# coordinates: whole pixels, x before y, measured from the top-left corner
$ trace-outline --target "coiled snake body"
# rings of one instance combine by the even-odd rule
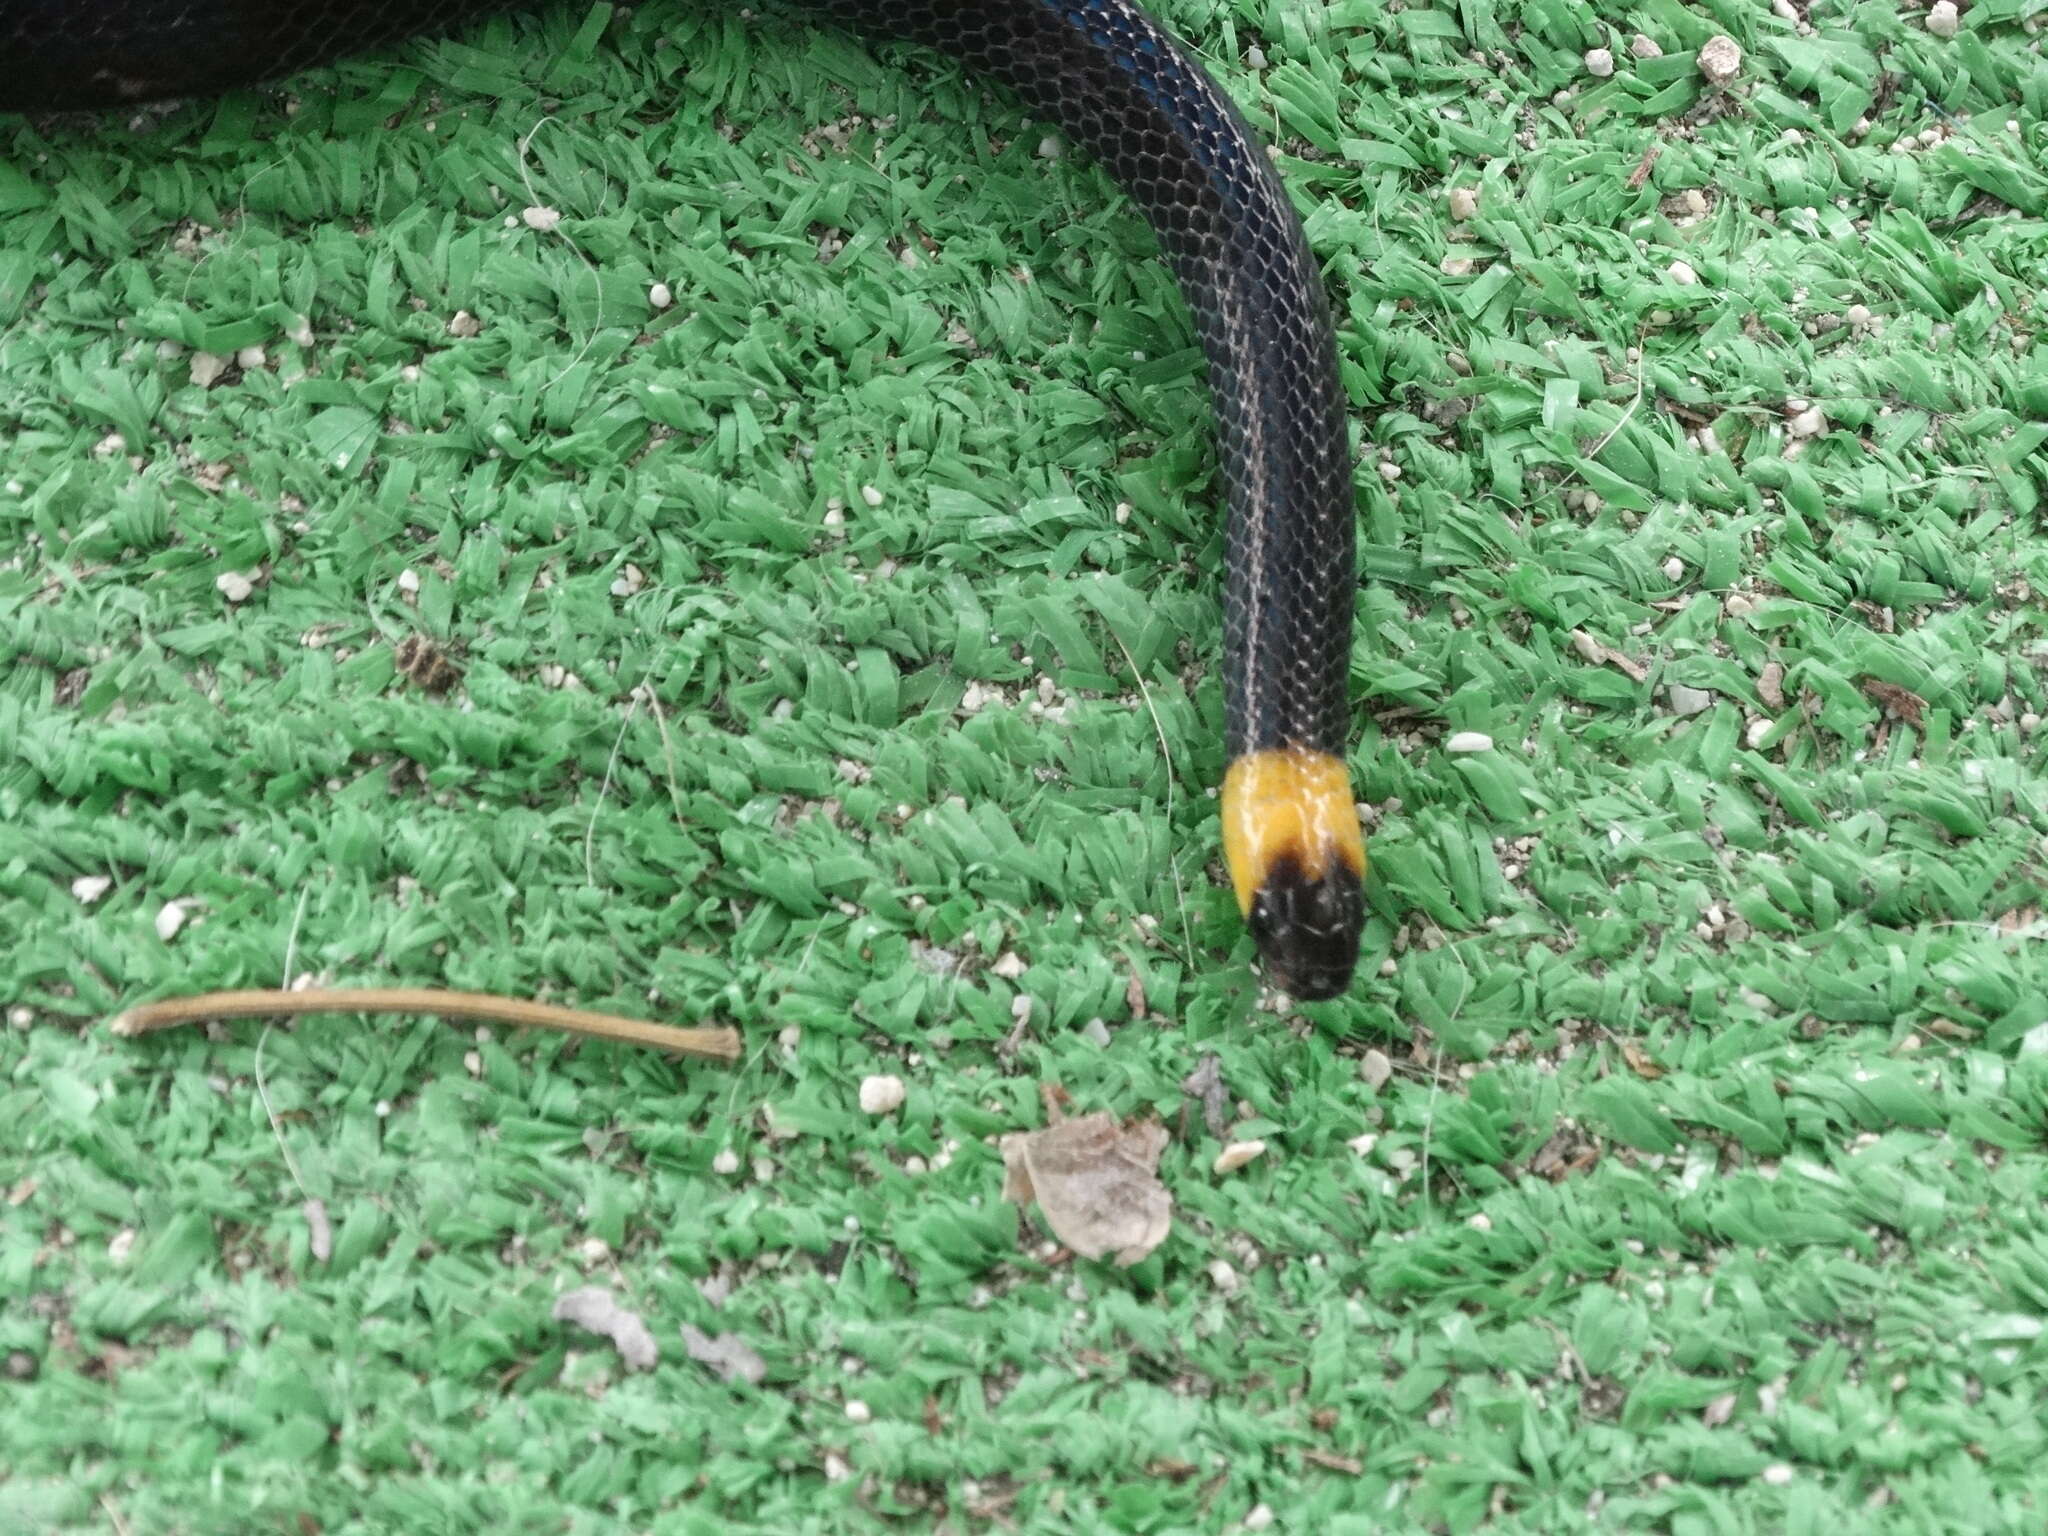
[[[1319,275],[1274,171],[1240,115],[1208,76],[1129,0],[813,0],[812,8],[865,34],[932,44],[1008,87],[1104,163],[1153,225],[1193,313],[1208,365],[1231,515],[1225,600],[1227,775],[1222,794],[1223,842],[1236,894],[1272,982],[1300,998],[1330,998],[1345,989],[1356,961],[1362,920],[1363,847],[1342,756],[1348,727],[1346,676],[1354,590],[1351,470],[1331,325]],[[87,108],[214,91],[273,77],[415,34],[446,32],[470,17],[520,6],[495,0],[0,0],[0,111]]]

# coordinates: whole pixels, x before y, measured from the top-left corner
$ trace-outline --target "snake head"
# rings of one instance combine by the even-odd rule
[[[1362,885],[1358,873],[1340,864],[1317,877],[1309,875],[1296,860],[1283,856],[1270,865],[1246,916],[1270,984],[1302,1001],[1321,1001],[1339,996],[1348,986],[1358,958],[1363,921]]]
[[[1304,1001],[1334,998],[1347,987],[1356,964],[1363,923],[1364,846],[1344,764],[1333,755],[1294,748],[1255,751],[1236,758],[1226,774],[1221,806],[1225,852],[1241,911],[1254,938],[1270,984]]]

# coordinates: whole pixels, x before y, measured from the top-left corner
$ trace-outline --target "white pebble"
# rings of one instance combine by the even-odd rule
[[[1822,411],[1817,407],[1810,405],[1790,416],[1787,422],[1787,433],[1795,439],[1809,439],[1825,434],[1828,424]]]
[[[238,604],[247,600],[253,593],[254,588],[247,576],[239,572],[230,571],[221,573],[215,580],[216,589],[232,604]]]
[[[1455,187],[1448,194],[1449,211],[1453,220],[1461,222],[1471,219],[1477,213],[1479,198],[1477,188]]]
[[[1584,63],[1588,73],[1598,78],[1606,78],[1612,76],[1615,70],[1615,62],[1612,52],[1604,47],[1586,51],[1584,58]]]
[[[1959,29],[1959,14],[1957,6],[1950,0],[1936,0],[1929,10],[1925,20],[1926,29],[1933,35],[1943,38],[1953,38]]]
[[[559,226],[562,216],[559,210],[537,206],[529,206],[522,211],[521,219],[529,229],[539,232],[551,232]]]
[[[396,579],[396,584],[401,591],[409,595],[416,595],[421,589],[421,581],[417,570],[409,568],[401,571]]]
[[[161,907],[154,920],[155,930],[160,940],[167,943],[171,941],[184,925],[186,914],[185,906],[179,901],[171,901]]]
[[[1360,1061],[1359,1069],[1361,1077],[1372,1092],[1377,1093],[1390,1079],[1393,1071],[1391,1062],[1385,1053],[1375,1048],[1366,1051]]]
[[[1249,1531],[1262,1531],[1271,1527],[1276,1519],[1275,1513],[1269,1505],[1260,1503],[1247,1513],[1242,1523],[1242,1529]]]
[[[1253,1141],[1233,1142],[1224,1147],[1213,1162],[1213,1173],[1220,1175],[1233,1172],[1257,1158],[1265,1152],[1266,1144],[1262,1139]]]
[[[1675,683],[1666,690],[1672,712],[1683,717],[1690,717],[1704,712],[1713,705],[1713,696],[1710,692]]]
[[[662,282],[656,282],[649,288],[649,301],[652,307],[659,310],[664,310],[672,306],[674,299],[673,289],[667,284]]]
[[[1227,1294],[1235,1291],[1239,1284],[1239,1278],[1234,1269],[1226,1260],[1219,1258],[1211,1262],[1207,1268],[1208,1275],[1218,1290]]]
[[[878,508],[884,503],[884,494],[879,488],[873,485],[864,485],[861,490],[861,496],[866,505],[872,508]]]
[[[110,877],[94,875],[78,877],[71,883],[71,893],[76,901],[88,905],[97,902],[111,887],[113,882]]]
[[[1677,284],[1685,286],[1697,285],[1699,279],[1696,270],[1688,263],[1682,260],[1675,260],[1667,267],[1667,273]]]
[[[1667,559],[1663,564],[1661,568],[1666,579],[1675,583],[1684,577],[1684,562],[1678,557],[1674,556]]]
[[[1454,734],[1446,741],[1445,748],[1448,752],[1460,754],[1480,753],[1492,750],[1495,744],[1489,735],[1475,731],[1462,731]]]
[[[1660,44],[1646,34],[1637,33],[1630,43],[1630,53],[1637,59],[1654,59],[1662,56],[1663,51]]]
[[[867,1115],[878,1116],[892,1113],[904,1104],[907,1094],[906,1086],[900,1078],[892,1075],[876,1075],[863,1078],[859,1090],[860,1107]]]
[[[713,1171],[721,1175],[730,1175],[738,1171],[741,1162],[736,1151],[729,1147],[720,1150],[713,1159]]]
[[[859,1399],[850,1399],[845,1403],[844,1412],[849,1421],[856,1424],[865,1424],[871,1422],[872,1414],[868,1404]]]
[[[1786,1463],[1772,1463],[1764,1468],[1761,1475],[1764,1482],[1774,1486],[1785,1486],[1793,1480],[1794,1474],[1793,1469]]]
[[[1702,46],[1698,55],[1697,66],[1701,74],[1711,83],[1718,85],[1728,83],[1740,72],[1743,60],[1742,50],[1735,40],[1725,35],[1717,35]]]

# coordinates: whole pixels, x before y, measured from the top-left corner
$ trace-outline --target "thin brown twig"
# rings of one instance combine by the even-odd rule
[[[525,1027],[549,1028],[729,1064],[739,1060],[742,1045],[737,1031],[730,1028],[680,1028],[508,997],[424,988],[346,988],[291,991],[258,989],[199,994],[136,1006],[114,1017],[107,1026],[116,1035],[130,1037],[178,1025],[217,1019],[289,1017],[318,1013],[425,1014],[451,1019],[479,1020]]]

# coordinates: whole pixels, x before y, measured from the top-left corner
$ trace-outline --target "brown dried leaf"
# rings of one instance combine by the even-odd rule
[[[1637,683],[1645,682],[1649,670],[1629,655],[1613,648],[1583,630],[1575,630],[1570,634],[1573,647],[1578,654],[1591,663],[1612,665]]]
[[[619,1306],[609,1290],[599,1287],[583,1287],[563,1294],[556,1299],[552,1311],[553,1318],[611,1339],[628,1368],[638,1370],[652,1369],[659,1359],[658,1344],[639,1316]]]
[[[1598,1163],[1600,1155],[1599,1143],[1582,1132],[1571,1128],[1561,1128],[1549,1138],[1530,1161],[1529,1171],[1554,1183],[1574,1175],[1585,1173]]]
[[[448,691],[461,681],[462,671],[434,641],[423,635],[415,633],[406,636],[394,645],[394,660],[397,670],[416,686],[430,693],[440,694]]]
[[[1222,1078],[1220,1056],[1211,1052],[1205,1055],[1195,1070],[1181,1081],[1180,1087],[1183,1093],[1198,1100],[1202,1106],[1205,1124],[1211,1135],[1221,1141],[1227,1129],[1230,1104],[1229,1095]]]
[[[1638,190],[1646,183],[1662,151],[1660,145],[1653,142],[1644,151],[1638,164],[1632,171],[1627,179],[1626,184],[1629,190]]]
[[[318,1262],[325,1263],[331,1258],[333,1237],[327,1210],[323,1201],[316,1197],[309,1198],[302,1203],[302,1212],[308,1225],[309,1247],[312,1258]]]
[[[1859,686],[1866,695],[1881,707],[1910,726],[1919,727],[1926,704],[1920,696],[1898,685],[1873,677],[1865,677],[1859,680]]]
[[[712,1337],[686,1323],[680,1326],[680,1334],[691,1359],[708,1367],[726,1383],[743,1382],[756,1386],[766,1378],[767,1364],[756,1350],[738,1335],[728,1332]]]
[[[1787,701],[1781,686],[1787,669],[1780,663],[1771,661],[1762,669],[1758,678],[1757,687],[1760,700],[1773,711],[1781,711],[1785,709]]]
[[[1042,1130],[1004,1136],[1001,1145],[1006,1165],[1002,1197],[1019,1204],[1036,1201],[1052,1234],[1071,1251],[1091,1259],[1111,1255],[1120,1268],[1143,1260],[1163,1241],[1171,1226],[1171,1197],[1155,1173],[1168,1138],[1164,1126],[1153,1120],[1125,1127],[1105,1111],[1055,1123]]]
[[[1639,1076],[1649,1080],[1656,1080],[1665,1075],[1665,1069],[1659,1065],[1631,1040],[1622,1042],[1622,1053],[1629,1067]]]
[[[1137,968],[1133,965],[1127,982],[1126,993],[1126,1001],[1131,1020],[1140,1022],[1146,1019],[1148,1011],[1148,1000],[1141,976]]]
[[[1996,919],[1996,925],[2001,931],[2009,934],[2022,932],[2031,928],[2041,921],[2042,913],[2040,906],[2030,905],[2013,908]]]
[[[1352,1458],[1309,1446],[1301,1451],[1303,1460],[1326,1469],[1356,1476],[1362,1472],[1362,1463]]]
[[[1611,647],[1606,649],[1605,661],[1630,678],[1633,682],[1642,683],[1648,678],[1648,668],[1627,654]]]

